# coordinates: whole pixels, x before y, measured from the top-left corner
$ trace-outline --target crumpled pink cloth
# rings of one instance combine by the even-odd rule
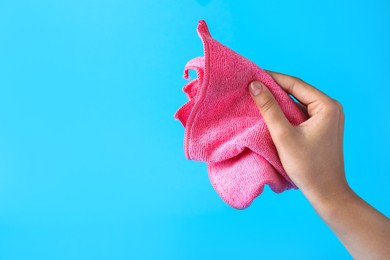
[[[198,57],[191,60],[185,65],[184,78],[189,79],[188,70],[195,70],[198,77],[184,86],[183,90],[190,100],[180,108],[173,116],[185,126],[185,141],[184,146],[186,158],[192,160],[207,162],[210,181],[215,189],[224,201],[234,208],[243,209],[249,206],[255,198],[263,191],[264,185],[268,184],[274,192],[279,193],[291,188],[297,188],[289,178],[282,166],[266,125],[248,90],[248,85],[251,81],[258,80],[265,84],[274,96],[288,119],[292,124],[297,125],[306,120],[306,116],[284,90],[263,70],[254,63],[228,48],[212,38],[205,21],[201,20],[198,25],[197,31],[204,45],[204,57]]]

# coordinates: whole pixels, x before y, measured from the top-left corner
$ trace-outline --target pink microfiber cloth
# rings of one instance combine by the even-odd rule
[[[226,203],[237,209],[245,209],[263,191],[264,185],[268,184],[274,192],[279,193],[291,188],[297,188],[289,178],[282,166],[266,125],[248,90],[248,84],[255,80],[261,81],[273,94],[288,119],[292,124],[297,125],[306,120],[306,116],[295,103],[267,73],[252,62],[228,48],[212,38],[205,21],[199,21],[197,31],[202,40],[204,47],[204,57],[198,57],[191,60],[185,65],[184,78],[189,79],[188,70],[195,70],[198,77],[184,86],[183,90],[190,100],[180,108],[173,116],[185,126],[185,142],[184,146],[187,159],[207,162],[209,177],[214,188]]]

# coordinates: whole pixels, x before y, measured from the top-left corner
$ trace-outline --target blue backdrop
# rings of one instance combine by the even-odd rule
[[[265,68],[297,76],[316,86],[343,104],[346,116],[345,131],[345,161],[348,180],[357,193],[385,214],[390,215],[389,163],[390,131],[388,112],[390,63],[390,3],[384,0],[350,1],[246,1],[200,0],[196,1],[50,0],[24,1],[0,0],[0,259],[296,259],[350,259],[349,254],[317,215],[299,191],[290,191],[277,195],[267,189],[247,210],[239,211],[231,208],[220,199],[208,181],[206,164],[185,160],[183,148],[184,130],[180,122],[173,119],[173,114],[187,99],[181,88],[186,82],[182,77],[184,65],[191,58],[202,55],[202,44],[196,32],[197,20],[205,19],[214,38]]]

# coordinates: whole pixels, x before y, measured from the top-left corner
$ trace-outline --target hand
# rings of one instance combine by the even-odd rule
[[[285,170],[291,179],[301,190],[321,217],[336,234],[341,241],[355,259],[389,259],[390,253],[390,220],[359,197],[348,185],[345,176],[343,152],[343,142],[344,114],[341,104],[312,86],[297,78],[273,72],[267,71],[280,86],[299,101],[298,105],[307,113],[309,119],[298,125],[292,125],[287,119],[269,90],[261,82],[252,82],[249,87],[252,96],[269,130],[282,164]]]
[[[251,82],[249,89],[267,125],[283,166],[288,175],[291,179],[302,191],[306,196],[312,197],[336,195],[349,189],[345,178],[343,152],[343,141],[344,115],[341,104],[312,86],[297,78],[273,72],[267,71],[280,86],[287,92],[295,97],[300,102],[299,105],[310,118],[298,126],[291,125],[285,116],[272,95],[262,83],[258,82]]]

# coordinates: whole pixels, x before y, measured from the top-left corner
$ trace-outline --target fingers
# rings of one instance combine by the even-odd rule
[[[312,103],[319,102],[317,101],[322,101],[326,102],[331,100],[331,98],[319,90],[298,78],[283,74],[266,70],[267,73],[287,92],[291,94],[303,104],[308,106]]]
[[[280,136],[291,131],[293,131],[293,127],[287,119],[279,106],[277,102],[269,90],[259,81],[255,81],[249,84],[249,89],[250,93],[256,104],[270,132],[272,138],[274,142],[278,140]]]
[[[295,102],[295,104],[297,104],[299,108],[303,111],[306,116],[308,116],[308,110],[306,106],[299,102]]]

